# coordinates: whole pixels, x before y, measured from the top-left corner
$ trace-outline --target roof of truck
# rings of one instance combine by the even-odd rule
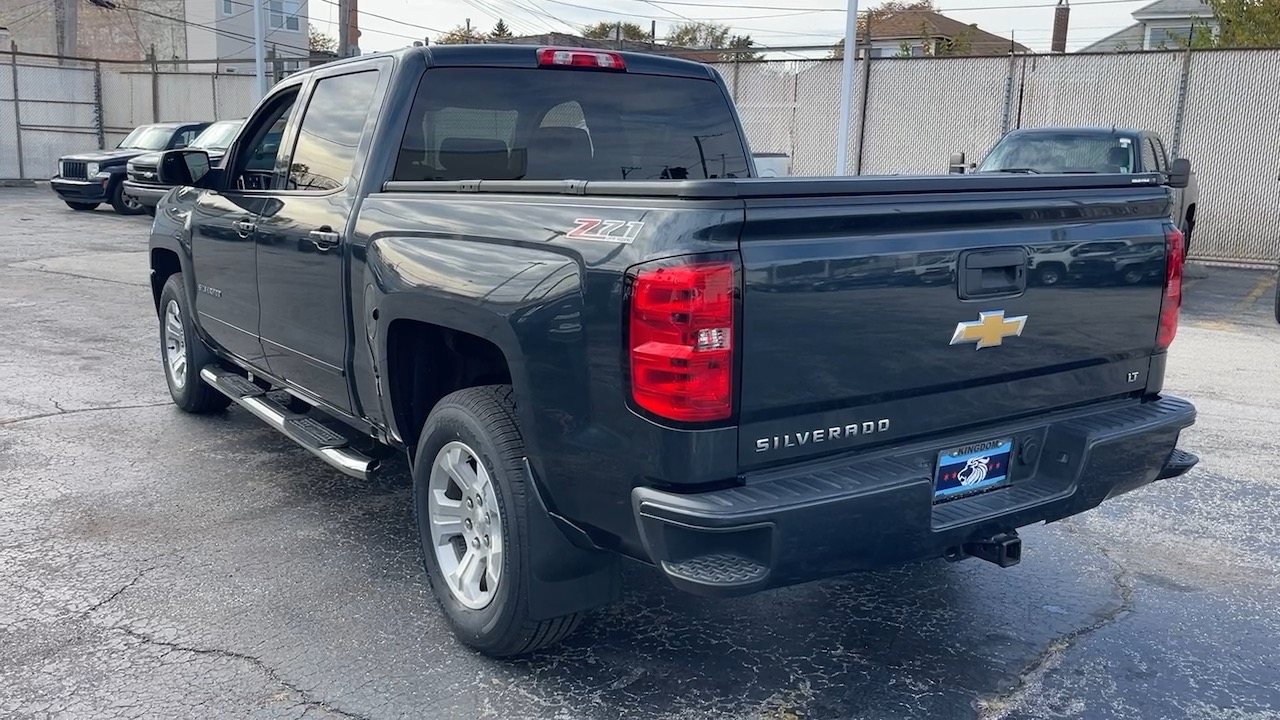
[[[403,48],[336,60],[294,73],[289,77],[303,76],[311,72],[339,64],[358,63],[384,57],[391,57],[401,60],[417,55],[425,56],[428,65],[439,67],[488,67],[537,68],[537,51],[547,46],[499,44],[484,44],[439,45]],[[600,51],[619,54],[623,57],[628,72],[651,74],[664,74],[712,79],[716,73],[708,64],[657,54],[624,51],[619,52],[601,46]],[[566,47],[565,50],[589,51],[597,48],[576,48]]]
[[[1015,135],[1049,133],[1105,134],[1110,135],[1134,135],[1155,134],[1150,131],[1123,127],[1101,126],[1056,126],[1050,127],[1020,128],[1009,131],[1006,135]]]

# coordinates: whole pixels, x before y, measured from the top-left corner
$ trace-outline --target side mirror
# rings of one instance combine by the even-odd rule
[[[211,164],[209,156],[205,150],[195,149],[168,150],[161,154],[158,170],[157,178],[161,184],[173,186],[200,186],[203,179],[210,174]]]
[[[966,155],[962,152],[950,154],[949,167],[949,174],[964,174],[968,165],[966,161]]]
[[[1170,187],[1179,188],[1185,188],[1189,185],[1191,173],[1191,166],[1189,160],[1182,158],[1178,158],[1173,161],[1167,175],[1167,183]]]

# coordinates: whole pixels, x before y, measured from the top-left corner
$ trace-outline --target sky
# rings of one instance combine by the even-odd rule
[[[426,35],[432,38],[470,19],[473,27],[487,31],[501,17],[516,35],[545,33],[550,31],[575,32],[583,26],[604,20],[636,22],[647,29],[656,19],[660,39],[671,26],[688,20],[713,21],[731,26],[736,34],[749,35],[758,46],[831,45],[843,39],[846,2],[836,0],[359,0],[362,36],[360,46],[363,52],[388,50],[404,46]],[[960,21],[977,24],[984,30],[1013,39],[1035,51],[1048,51],[1055,0],[934,0],[940,12]],[[1131,13],[1152,0],[1077,0],[1072,6],[1067,49],[1079,49],[1132,23]],[[314,0],[308,3],[312,23],[323,32],[336,36],[336,1]],[[872,2],[858,8],[864,10],[878,3]]]

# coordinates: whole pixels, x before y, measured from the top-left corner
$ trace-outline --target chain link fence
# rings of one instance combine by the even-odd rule
[[[211,72],[194,63],[188,71],[166,65],[68,59],[12,51],[0,53],[0,180],[46,180],[57,172],[57,158],[68,154],[114,147],[137,126],[155,122],[235,119],[247,116],[259,99],[255,76]],[[281,68],[276,69],[277,77],[285,74]]]
[[[1153,52],[1000,57],[874,58],[856,65],[850,141],[853,156],[848,171],[855,174],[945,174],[951,153],[964,151],[971,160],[979,160],[1007,130],[1020,127],[1069,126],[1131,127],[1159,132],[1172,152],[1191,160],[1200,189],[1194,247],[1196,259],[1272,264],[1280,258],[1280,162],[1272,151],[1280,145],[1280,126],[1273,112],[1280,86],[1268,79],[1280,77],[1280,49]],[[831,175],[835,170],[841,71],[839,60],[801,62],[731,62],[715,64],[734,94],[753,152],[786,153],[793,176]]]
[[[1280,86],[1268,79],[1280,77],[1280,50],[1211,50],[1006,57],[876,58],[855,63],[849,172],[856,174],[933,174],[946,172],[950,153],[962,151],[976,161],[1010,128],[1083,125],[1133,127],[1159,132],[1173,152],[1192,160],[1200,187],[1194,252],[1198,259],[1274,263],[1280,257],[1280,165],[1271,150],[1280,146],[1280,126],[1273,110]],[[258,100],[253,76],[161,69],[155,65],[63,60],[0,52],[0,179],[46,179],[54,174],[59,155],[113,146],[138,124],[174,120],[243,118]],[[792,175],[822,176],[834,174],[842,67],[835,59],[715,63],[733,95],[754,152],[786,155]]]

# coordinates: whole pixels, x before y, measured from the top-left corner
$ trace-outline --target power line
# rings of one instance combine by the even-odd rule
[[[429,31],[434,33],[443,34],[447,32],[433,27],[417,24],[363,10],[359,10],[358,15],[374,18],[394,23],[400,25]],[[339,3],[334,0],[321,0],[330,5],[337,7]]]
[[[507,22],[501,9],[481,0],[462,0],[469,5],[475,8],[495,21]],[[533,24],[526,20],[513,17],[510,22],[518,30],[523,34],[536,34],[538,28]],[[532,30],[535,32],[528,32]]]
[[[546,18],[561,25],[581,31],[583,27],[565,20],[551,13],[544,7],[533,0],[504,0],[507,4],[523,9],[542,24],[553,32],[557,32],[556,27],[542,18]]]
[[[825,11],[809,10],[800,10],[764,15],[725,17],[688,17],[681,15],[675,15],[674,19],[680,19],[690,22],[711,22],[730,23],[738,20],[769,19],[814,14]],[[655,20],[669,21],[673,19],[672,15],[656,16],[592,7],[563,0],[544,0],[552,3],[614,16]],[[656,5],[660,9],[664,9]]]
[[[185,26],[200,28],[231,39],[236,39],[251,44],[255,42],[254,37],[206,25],[139,8],[120,6],[127,12],[135,12],[172,22],[176,22]],[[311,49],[280,43],[273,43],[273,46],[297,51],[309,56]]]
[[[669,5],[683,7],[716,8],[733,10],[738,9],[749,9],[840,13],[846,12],[845,8],[781,6],[773,5],[735,4],[722,4],[702,2],[692,2],[685,0],[632,0],[658,6]],[[935,11],[942,14],[966,11],[991,10],[1002,10],[1049,7],[1057,7],[1057,2],[1018,5],[1002,5],[982,7],[948,8],[940,8]],[[1094,5],[1131,4],[1141,2],[1149,2],[1149,0],[1079,0],[1071,3],[1072,7]],[[866,14],[867,11],[862,11],[858,14]]]

